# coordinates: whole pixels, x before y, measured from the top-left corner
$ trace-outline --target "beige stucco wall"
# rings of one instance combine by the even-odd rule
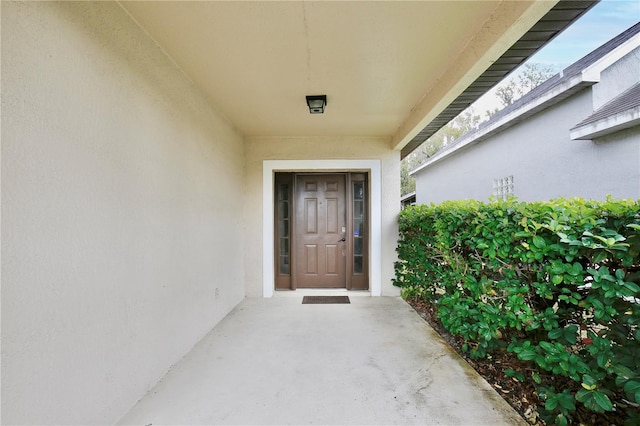
[[[392,265],[396,259],[396,249],[398,232],[397,219],[400,208],[400,152],[390,149],[390,138],[358,137],[306,137],[270,138],[250,137],[246,139],[245,210],[245,276],[247,296],[261,297],[263,288],[262,237],[262,196],[263,160],[324,160],[375,159],[381,161],[382,234],[381,239],[382,244],[381,287],[383,296],[394,296],[399,294],[398,289],[390,284],[394,274]]]
[[[36,2],[13,3],[2,1],[2,424],[108,424],[116,421],[219,320],[244,297],[242,219],[244,183],[244,141],[178,69],[115,2],[48,3]]]

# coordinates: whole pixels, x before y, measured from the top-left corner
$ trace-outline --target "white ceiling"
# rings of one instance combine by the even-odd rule
[[[557,2],[553,1],[304,1],[199,1],[120,1],[122,5],[188,76],[207,94],[218,109],[246,136],[389,136],[397,150],[401,147],[445,107]],[[325,114],[311,116],[304,102],[307,94],[326,94],[328,99]]]

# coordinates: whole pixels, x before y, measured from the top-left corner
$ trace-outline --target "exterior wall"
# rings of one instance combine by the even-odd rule
[[[514,179],[515,195],[522,201],[546,200],[551,198],[576,196],[595,199],[605,199],[608,193],[615,198],[640,198],[639,174],[640,168],[640,140],[632,138],[639,130],[629,130],[617,135],[611,135],[604,141],[570,141],[568,129],[592,113],[591,89],[585,89],[577,94],[483,141],[426,168],[416,174],[417,185],[417,202],[421,204],[457,199],[475,199],[486,201],[493,193],[493,179],[512,175]]]
[[[640,48],[636,48],[609,67],[602,71],[600,82],[593,86],[593,110],[596,110],[640,81]]]
[[[243,217],[244,141],[179,70],[115,2],[2,2],[2,424],[113,424],[197,342],[244,297]]]
[[[254,137],[246,140],[245,241],[246,250],[245,254],[246,264],[245,276],[247,292],[247,296],[260,297],[263,293],[263,266],[262,257],[263,237],[262,184],[264,160],[310,160],[321,159],[325,160],[372,159],[381,160],[381,168],[382,186],[381,190],[382,206],[381,218],[382,226],[381,244],[382,244],[381,264],[382,296],[399,295],[399,290],[390,283],[393,276],[393,263],[396,259],[395,251],[398,233],[397,218],[400,208],[400,153],[391,149],[389,140],[384,138],[350,137],[262,138]]]
[[[605,170],[615,170],[615,174],[618,180],[607,179],[608,188],[604,188],[608,193],[617,198],[625,198],[640,199],[640,125],[632,128],[627,129],[598,138],[593,141],[597,150],[599,150],[599,157],[605,159],[606,157]],[[614,194],[622,194],[617,196]]]

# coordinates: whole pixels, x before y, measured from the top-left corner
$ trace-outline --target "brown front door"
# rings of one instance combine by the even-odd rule
[[[346,232],[346,217],[345,174],[311,174],[307,175],[299,174],[296,178],[296,193],[295,208],[296,212],[295,231],[295,249],[296,279],[298,288],[346,288],[346,246],[345,242]]]

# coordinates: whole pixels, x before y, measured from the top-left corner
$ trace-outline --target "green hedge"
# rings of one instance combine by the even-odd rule
[[[543,419],[560,424],[571,422],[578,403],[595,412],[616,411],[631,424],[640,424],[640,329],[640,203],[632,200],[598,202],[579,199],[561,199],[548,202],[525,203],[514,200],[489,202],[457,201],[435,205],[409,207],[399,217],[400,236],[394,284],[401,287],[404,297],[420,297],[435,304],[438,316],[447,330],[462,337],[466,342],[463,348],[473,357],[488,357],[495,351],[510,351],[529,366],[522,371],[508,370],[507,374],[518,380],[534,380],[545,406],[540,409]],[[553,388],[552,383],[564,383],[560,388]]]

